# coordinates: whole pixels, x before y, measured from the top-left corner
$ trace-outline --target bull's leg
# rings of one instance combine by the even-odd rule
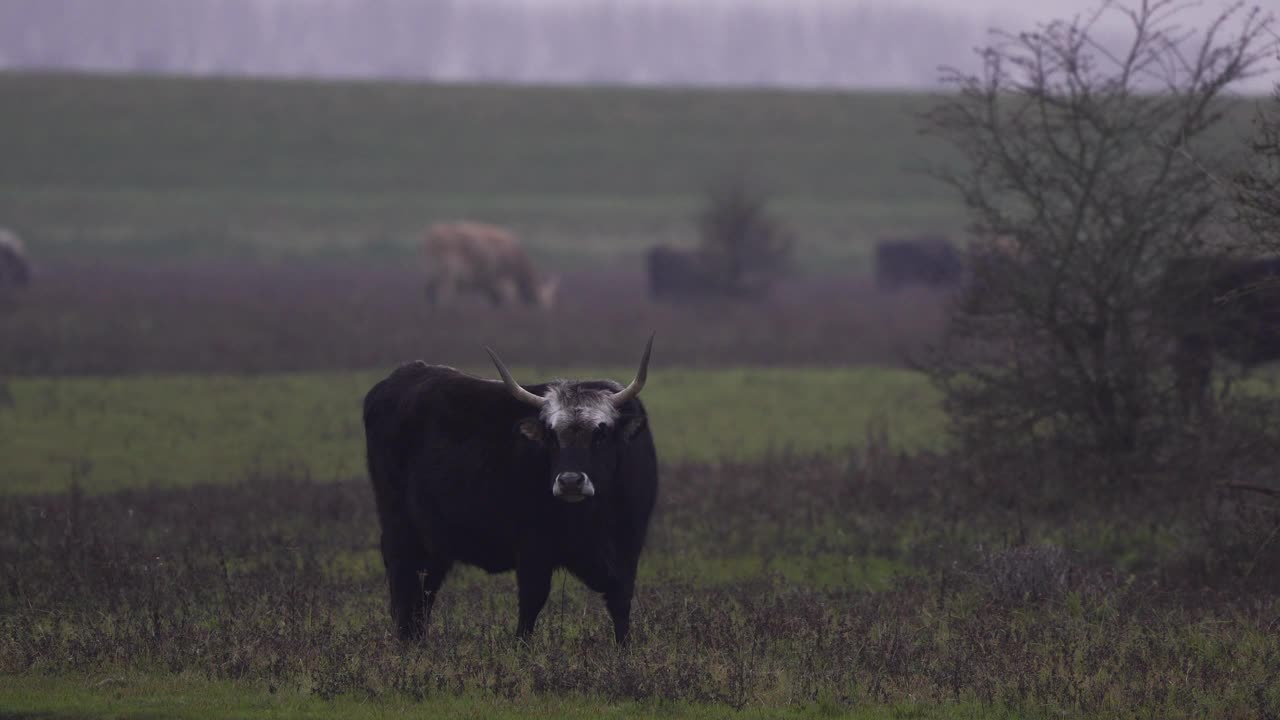
[[[439,591],[452,567],[452,563],[438,558],[430,558],[420,572],[419,577],[424,606],[422,616],[423,632],[430,620],[432,609],[434,605]]]
[[[417,548],[405,547],[401,541],[384,531],[382,539],[382,551],[388,584],[391,614],[398,638],[408,640],[421,637],[424,627],[424,605],[419,583],[419,567],[425,560]]]
[[[634,592],[634,581],[631,577],[619,581],[615,586],[604,593],[605,604],[613,624],[616,644],[626,645],[629,637],[631,604]]]
[[[522,639],[527,639],[532,632],[538,616],[544,606],[550,592],[553,566],[549,563],[525,560],[517,568],[518,599],[519,613],[517,636]]]
[[[638,562],[638,553],[630,562],[624,561],[616,569],[607,569],[599,565],[570,565],[568,569],[592,591],[602,596],[613,625],[616,643],[624,646],[628,641],[630,625],[630,614]]]
[[[451,564],[429,556],[419,539],[407,525],[393,525],[383,527],[381,546],[388,583],[391,614],[398,637],[403,640],[419,639],[423,636],[430,608]]]
[[[1207,361],[1194,367],[1188,380],[1185,394],[1187,398],[1184,402],[1184,412],[1191,413],[1197,413],[1203,417],[1209,406],[1210,381],[1212,373],[1212,358]]]
[[[1197,413],[1203,414],[1206,408],[1207,398],[1213,366],[1213,358],[1211,349],[1187,342],[1180,346],[1174,359],[1174,367],[1179,402],[1184,418],[1188,418]]]

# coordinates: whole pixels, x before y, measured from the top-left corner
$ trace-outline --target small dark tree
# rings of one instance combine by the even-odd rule
[[[757,296],[767,292],[773,282],[789,265],[794,248],[794,236],[769,212],[767,195],[738,175],[713,187],[708,191],[706,204],[698,218],[702,258],[721,293],[732,296]]]
[[[1175,23],[1181,4],[1172,0],[1153,0],[1130,10],[1108,2],[1086,17],[1048,23],[1029,33],[994,33],[994,43],[979,51],[983,64],[976,74],[947,69],[944,79],[956,89],[926,116],[927,129],[955,145],[966,162],[939,175],[962,194],[974,233],[1000,249],[975,253],[973,277],[954,307],[947,335],[928,357],[928,371],[944,393],[945,405],[958,439],[976,458],[1024,458],[1026,452],[1056,451],[1059,458],[1105,460],[1097,467],[1109,472],[1136,459],[1154,457],[1169,435],[1176,392],[1166,366],[1169,333],[1160,318],[1160,272],[1173,258],[1200,253],[1210,245],[1210,222],[1225,195],[1193,158],[1222,156],[1199,151],[1224,113],[1223,91],[1255,70],[1266,55],[1269,18],[1234,5],[1198,34],[1184,31]],[[1130,35],[1122,47],[1102,41],[1098,20],[1115,14],[1127,19]]]

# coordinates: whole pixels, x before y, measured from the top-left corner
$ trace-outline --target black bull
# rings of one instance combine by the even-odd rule
[[[1211,376],[1215,355],[1220,355],[1247,368],[1280,359],[1280,258],[1250,259],[1232,259],[1209,257],[1183,257],[1170,262],[1163,277],[1159,302],[1170,326],[1175,346],[1173,365],[1184,404],[1187,408],[1202,402]]]
[[[364,406],[368,464],[381,525],[381,546],[389,587],[391,611],[397,633],[404,639],[422,636],[437,592],[454,562],[477,566],[491,573],[515,570],[518,584],[518,636],[528,636],[548,595],[554,570],[563,567],[604,598],[618,643],[626,642],[637,567],[658,489],[656,453],[645,410],[637,396],[645,381],[652,337],[634,382],[625,389],[611,381],[560,381],[521,388],[490,351],[504,382],[486,381],[449,368],[416,362],[403,365],[369,390]]]

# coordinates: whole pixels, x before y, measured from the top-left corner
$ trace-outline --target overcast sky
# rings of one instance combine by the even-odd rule
[[[813,87],[933,87],[941,65],[974,66],[973,50],[993,27],[1014,31],[1033,28],[1037,22],[1091,12],[1098,3],[1079,0],[0,0],[0,68],[50,68],[128,72],[315,77],[399,78],[464,82],[564,83]],[[1191,2],[1179,18],[1187,24],[1202,27],[1227,6],[1222,0]],[[1122,32],[1124,15],[1111,11],[1098,29]],[[1273,76],[1253,80],[1246,89],[1265,92],[1275,82]],[[1280,11],[1280,0],[1267,1]]]
[[[1002,20],[1007,18],[1022,20],[1013,24],[1019,26],[1056,18],[1070,17],[1078,14],[1082,15],[1095,11],[1100,3],[1074,0],[914,0],[918,5],[969,15],[983,19]],[[1230,4],[1219,0],[1207,0],[1203,2],[1189,2],[1180,15],[1190,22],[1203,24],[1211,21]],[[1116,13],[1108,13],[1108,23],[1123,24],[1121,16]],[[1280,0],[1273,0],[1273,6],[1280,10]]]
[[[933,9],[976,18],[1002,18],[1019,17],[1033,21],[1089,12],[1098,8],[1100,3],[1094,0],[897,0],[774,0],[540,0],[547,4],[576,5],[644,5],[659,2],[673,2],[689,5],[712,5],[729,6],[749,3],[777,7],[813,5],[840,7],[875,5],[890,6],[914,6]],[[1199,22],[1213,17],[1231,3],[1220,0],[1191,0],[1185,3],[1187,16]],[[276,0],[284,2],[317,2],[317,0]],[[1251,3],[1262,7],[1268,3]],[[1136,0],[1125,4],[1136,5]]]

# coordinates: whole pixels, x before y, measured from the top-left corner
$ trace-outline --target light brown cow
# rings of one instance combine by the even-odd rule
[[[559,278],[541,279],[516,236],[504,228],[476,222],[437,223],[429,228],[423,240],[423,253],[427,268],[426,294],[431,304],[450,302],[461,290],[485,295],[494,306],[521,303],[549,308],[553,305]]]

